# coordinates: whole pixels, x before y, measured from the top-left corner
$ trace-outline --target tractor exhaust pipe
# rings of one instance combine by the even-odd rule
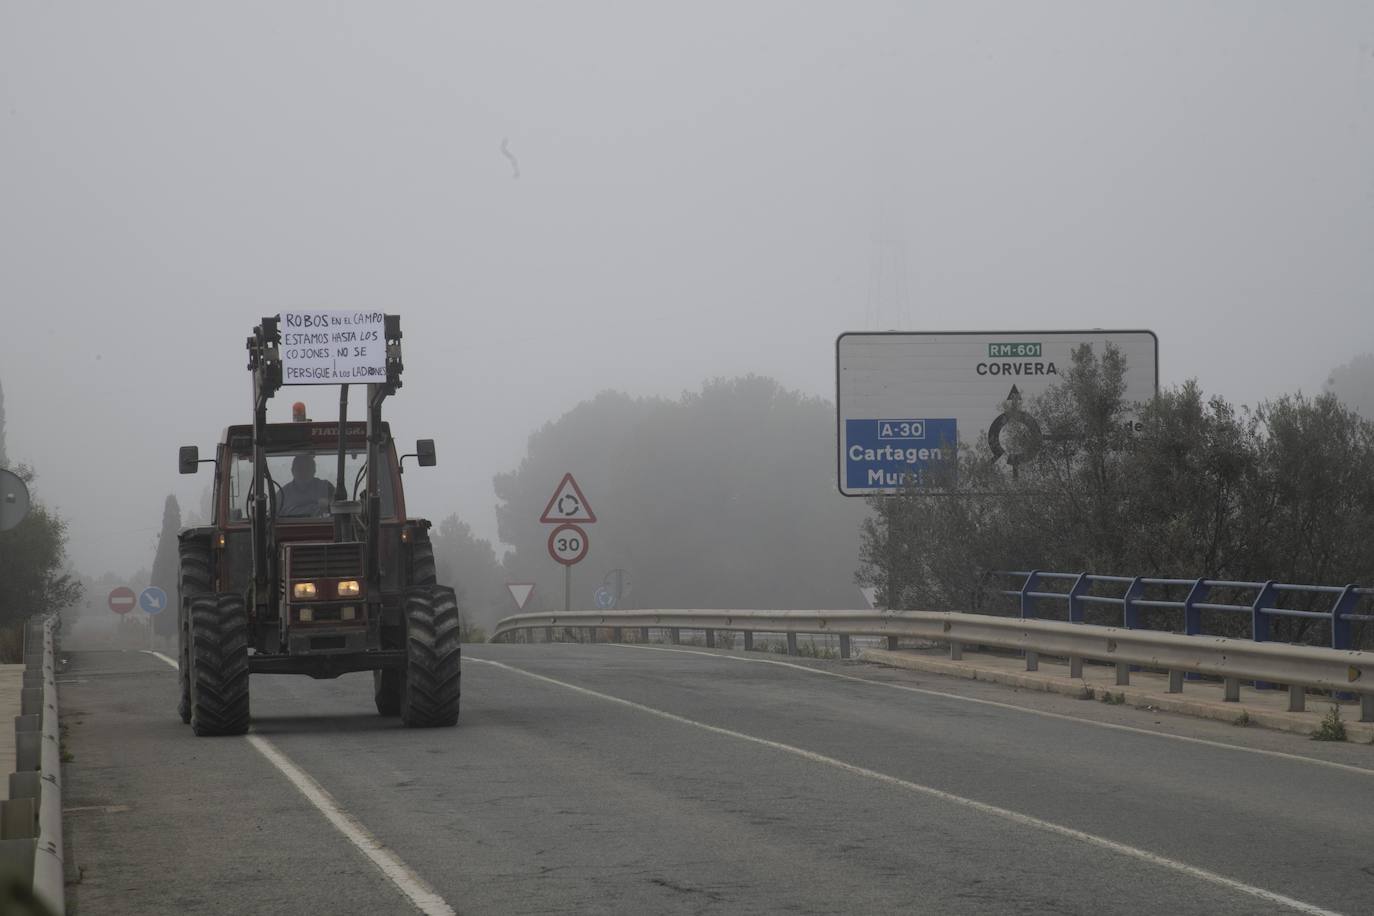
[[[346,428],[348,409],[348,384],[341,384],[340,389],[336,483],[332,502],[337,503],[347,501],[350,492],[346,489],[345,469]],[[334,512],[335,530],[335,541],[339,542],[351,539],[351,516]]]

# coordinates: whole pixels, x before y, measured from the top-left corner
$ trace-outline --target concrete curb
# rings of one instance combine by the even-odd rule
[[[861,649],[859,660],[888,666],[1083,698],[1089,690],[1094,698],[1100,698],[1104,692],[1122,696],[1126,705],[1154,709],[1234,724],[1243,711],[1252,725],[1311,736],[1328,706],[1313,699],[1314,710],[1302,713],[1293,713],[1264,708],[1253,703],[1221,701],[1170,693],[1142,685],[1119,686],[1044,672],[1020,672],[1004,670],[968,657],[957,661],[900,651]],[[1343,722],[1351,744],[1374,741],[1374,723],[1353,722],[1349,706],[1343,705]],[[1356,704],[1353,719],[1358,717],[1360,707]]]
[[[56,681],[55,616],[43,621],[29,621],[25,627],[25,670],[21,714],[15,718],[16,750],[15,770],[9,777],[9,799],[0,803],[0,861],[30,877],[33,893],[53,914],[65,914],[62,823],[60,742]]]

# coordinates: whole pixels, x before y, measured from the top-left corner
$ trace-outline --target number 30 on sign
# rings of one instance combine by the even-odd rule
[[[555,561],[566,566],[574,565],[584,558],[589,547],[586,532],[575,524],[563,524],[554,529],[549,536],[548,545],[548,552]]]

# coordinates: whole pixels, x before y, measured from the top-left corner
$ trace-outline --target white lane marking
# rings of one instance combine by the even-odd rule
[[[140,650],[163,661],[172,667],[179,669],[179,663],[175,660],[163,653],[153,650]]]
[[[266,738],[250,734],[245,739],[283,774],[347,839],[376,865],[420,911],[428,916],[456,916],[456,911],[426,882],[413,871],[351,815],[315,780],[297,766]],[[164,654],[150,650],[141,650],[176,668],[179,663]]]
[[[495,661],[467,655],[464,660],[488,665],[677,723],[773,749],[865,778],[951,803],[1018,824],[1054,834],[1168,869],[1313,916],[1341,916],[1335,912],[1129,845],[1021,813],[906,780],[788,744],[713,725]]]
[[[456,916],[455,910],[432,888],[345,810],[338,803],[323,787],[286,757],[269,741],[261,736],[250,734],[246,739],[271,763],[356,847],[374,863],[425,916]]]
[[[1126,732],[1322,766],[1374,777],[1374,769],[1290,753],[1231,744],[1214,740],[1183,736],[1115,723],[1104,722],[1007,703],[965,696],[948,692],[868,679],[798,664],[763,658],[749,658],[696,650],[634,644],[611,644],[618,648],[635,649],[698,655],[747,663],[774,665],[839,679],[974,704],[1021,712],[1042,717],[1067,721],[1113,730]]]

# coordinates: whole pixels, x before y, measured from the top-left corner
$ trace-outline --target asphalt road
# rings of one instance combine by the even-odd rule
[[[432,912],[487,913],[1274,913],[1374,913],[1374,747],[1320,745],[1301,738],[842,662],[771,664],[724,653],[562,644],[465,647],[463,713],[457,729],[408,730],[373,713],[369,675],[326,681],[255,675],[250,738],[198,739],[175,716],[176,671],[154,655],[136,652],[74,653],[59,683],[69,760],[65,773],[68,897],[72,913],[408,913],[422,900]],[[269,756],[300,775],[304,792]]]

